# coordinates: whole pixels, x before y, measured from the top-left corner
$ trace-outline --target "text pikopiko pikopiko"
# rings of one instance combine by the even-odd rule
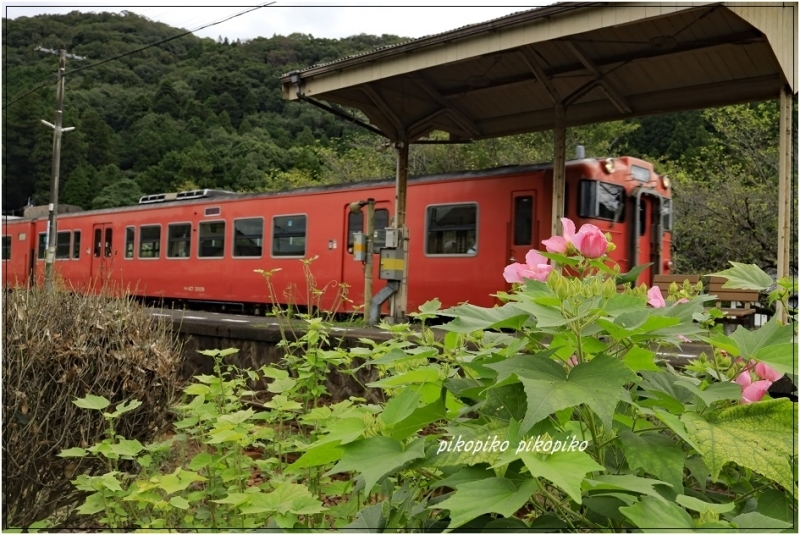
[[[578,451],[582,452],[588,448],[588,441],[578,439],[574,436],[569,436],[562,440],[554,440],[547,435],[539,435],[526,439],[520,440],[516,448],[516,454],[525,452],[548,453]],[[459,435],[456,439],[440,440],[437,452],[439,454],[446,452],[466,452],[475,454],[485,452],[505,452],[510,448],[509,440],[500,441],[497,436],[487,436],[485,440],[465,440]]]

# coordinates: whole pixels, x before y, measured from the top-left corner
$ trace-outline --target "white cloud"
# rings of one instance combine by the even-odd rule
[[[513,0],[503,0],[503,7],[490,7],[490,1],[450,0],[437,0],[434,7],[430,7],[430,0],[397,0],[393,1],[357,0],[330,2],[306,0],[278,0],[272,4],[195,33],[201,37],[226,37],[230,40],[247,40],[257,37],[271,37],[276,34],[306,33],[315,37],[338,38],[364,33],[374,35],[391,34],[413,38],[452,30],[463,26],[482,22],[549,3]],[[77,8],[64,1],[50,1],[46,7],[39,2],[24,1],[4,2],[5,16],[11,18],[44,14],[62,14],[77,10],[87,12],[113,12],[130,11],[177,28],[193,30],[247,10],[247,6],[240,3],[226,7],[210,2],[196,1],[191,4],[155,7],[151,0],[111,5],[90,0],[81,2],[81,7]],[[267,2],[255,2],[251,6],[263,5]]]

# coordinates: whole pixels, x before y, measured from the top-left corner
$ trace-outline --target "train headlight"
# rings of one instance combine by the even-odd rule
[[[602,167],[605,172],[610,174],[614,172],[615,168],[615,163],[613,159],[614,158],[606,158],[602,163]]]
[[[361,212],[361,207],[362,209],[363,203],[360,201],[354,201],[356,202],[351,202],[349,205],[349,209],[352,214],[357,214]]]
[[[665,189],[670,189],[671,185],[671,180],[667,175],[663,175],[661,178],[662,184]]]

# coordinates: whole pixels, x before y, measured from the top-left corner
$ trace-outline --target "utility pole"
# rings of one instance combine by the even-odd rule
[[[54,284],[54,264],[57,246],[57,215],[60,166],[61,138],[63,132],[74,130],[74,127],[62,128],[63,108],[65,81],[66,59],[68,55],[63,44],[59,52],[37,46],[36,50],[48,53],[59,53],[59,66],[57,78],[57,97],[55,125],[43,120],[41,122],[54,129],[52,166],[52,170],[50,190],[49,218],[48,230],[46,235],[45,276],[45,287],[48,292],[52,291]],[[70,55],[71,58],[82,60],[82,57]]]

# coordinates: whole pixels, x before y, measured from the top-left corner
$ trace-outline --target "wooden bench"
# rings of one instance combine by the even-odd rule
[[[709,278],[707,294],[716,297],[716,307],[725,313],[725,317],[721,320],[724,324],[726,333],[731,332],[736,325],[742,325],[749,328],[753,328],[755,319],[756,307],[759,303],[759,291],[723,288],[728,279],[723,277],[713,277]]]

